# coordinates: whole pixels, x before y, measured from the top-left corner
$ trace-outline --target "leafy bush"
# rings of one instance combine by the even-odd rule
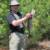
[[[50,0],[19,0],[20,4],[20,11],[22,11],[24,15],[28,12],[29,12],[33,9],[32,8],[36,10],[36,14],[32,21],[32,25],[34,25],[32,27],[31,34],[33,38],[32,37],[33,41],[34,42],[35,42],[39,39],[43,37],[41,36],[46,33],[50,30]],[[7,12],[8,12],[8,8],[9,8],[8,4],[8,0],[1,0],[0,5],[1,9],[0,7],[0,15],[1,13],[0,18],[0,37],[4,37],[5,34],[8,30],[7,21],[5,20]],[[50,35],[49,34],[49,36],[50,36]]]

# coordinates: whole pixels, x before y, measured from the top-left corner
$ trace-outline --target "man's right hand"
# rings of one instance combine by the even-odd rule
[[[32,14],[31,13],[27,13],[26,15],[27,19],[32,19]]]

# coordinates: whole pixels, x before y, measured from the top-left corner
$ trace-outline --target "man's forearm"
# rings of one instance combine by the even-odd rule
[[[17,20],[13,20],[12,23],[13,26],[18,26],[19,25],[28,19],[26,16],[22,18]]]
[[[12,23],[13,26],[18,26],[19,25],[28,19],[32,18],[32,14],[28,13],[27,13],[25,17],[22,18],[17,20],[13,20]]]
[[[16,20],[17,25],[22,23],[28,19],[27,17],[24,17],[18,20]]]

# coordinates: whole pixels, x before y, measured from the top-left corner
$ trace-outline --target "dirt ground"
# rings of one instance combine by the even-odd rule
[[[0,50],[10,50],[7,48],[0,48]]]
[[[36,44],[32,45],[32,46],[27,48],[27,50],[50,50],[50,40],[42,40],[44,41],[40,41]]]
[[[27,48],[27,50],[50,50],[50,41],[46,40],[44,41],[38,42],[38,44],[35,44],[30,47]],[[0,48],[0,50],[10,50],[7,48]]]
[[[50,48],[44,48],[40,47],[36,48],[37,47],[33,48],[26,49],[28,50],[50,50]]]

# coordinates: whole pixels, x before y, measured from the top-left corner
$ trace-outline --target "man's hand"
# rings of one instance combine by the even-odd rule
[[[26,15],[27,19],[32,19],[32,15],[33,17],[35,15],[35,11],[36,10],[32,9],[31,13],[27,13]]]
[[[26,15],[27,19],[32,19],[32,14],[31,13],[27,13]]]

